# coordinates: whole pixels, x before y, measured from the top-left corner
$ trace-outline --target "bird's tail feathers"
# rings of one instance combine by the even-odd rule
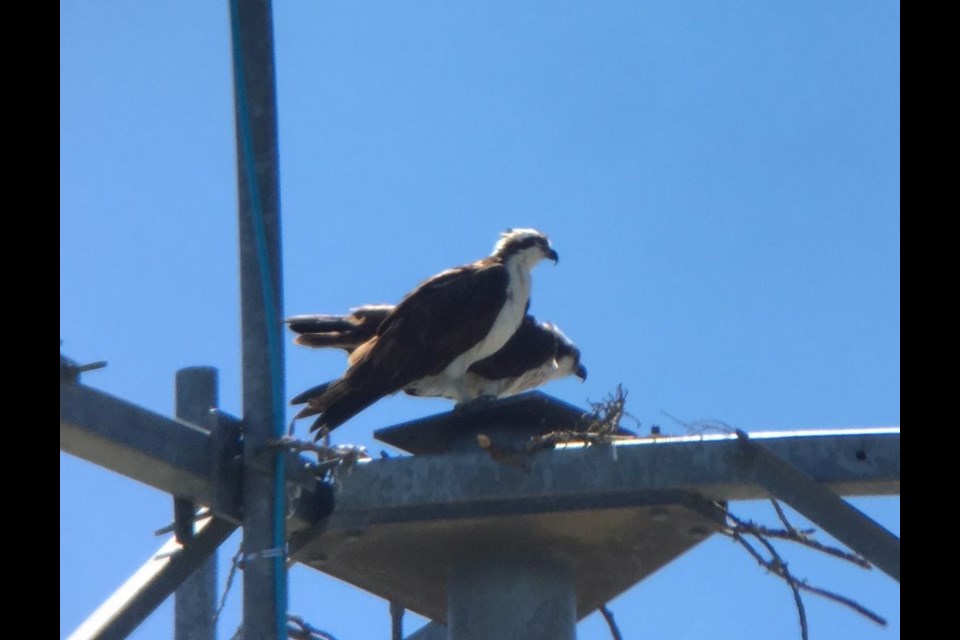
[[[299,334],[320,333],[347,331],[356,327],[356,323],[349,320],[350,316],[334,315],[323,315],[307,314],[294,316],[286,319],[287,326],[294,332]]]
[[[336,381],[331,381],[312,387],[302,392],[290,400],[290,405],[296,405],[308,403],[320,402],[327,391]],[[304,417],[298,414],[296,418]]]
[[[295,416],[295,420],[313,416],[319,416],[309,431],[325,433],[339,426],[390,392],[378,388],[374,385],[354,385],[342,378],[313,387],[292,398],[291,404],[306,404]]]
[[[387,305],[369,305],[354,309],[349,316],[331,315],[299,315],[287,319],[287,323],[292,331],[299,334],[294,340],[296,344],[313,348],[339,348],[351,353],[373,338],[383,320],[392,308]]]
[[[366,387],[352,389],[347,393],[339,393],[337,398],[326,403],[321,415],[310,428],[310,432],[319,432],[318,435],[331,431],[368,407],[385,395],[377,390]]]
[[[350,331],[332,331],[328,332],[317,332],[303,333],[295,338],[294,342],[299,345],[314,348],[334,348],[343,350],[351,353],[358,347],[365,342],[365,339],[356,335],[356,332]]]

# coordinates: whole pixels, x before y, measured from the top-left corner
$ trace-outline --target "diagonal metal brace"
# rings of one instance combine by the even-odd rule
[[[167,542],[95,611],[81,625],[67,640],[108,640],[125,638],[147,617],[230,536],[236,528],[236,524],[213,517],[197,523],[197,530],[190,542],[182,546],[173,538]]]
[[[851,505],[832,491],[818,483],[791,463],[778,456],[758,441],[752,440],[745,432],[738,430],[737,435],[742,448],[742,461],[749,476],[774,497],[784,501],[815,524],[899,582],[900,578],[900,539],[875,521]]]

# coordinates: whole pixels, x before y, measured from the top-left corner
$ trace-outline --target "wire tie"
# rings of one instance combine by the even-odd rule
[[[283,547],[277,547],[249,553],[243,555],[240,561],[241,565],[253,560],[265,559],[278,557],[285,558],[286,556],[286,549]]]

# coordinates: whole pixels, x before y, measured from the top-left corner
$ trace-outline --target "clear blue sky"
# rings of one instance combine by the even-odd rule
[[[550,234],[562,262],[536,270],[532,312],[559,324],[582,348],[591,378],[554,383],[544,390],[577,405],[600,398],[621,382],[630,392],[628,408],[643,426],[684,433],[664,412],[688,421],[711,417],[747,430],[896,425],[900,420],[900,22],[898,2],[578,2],[349,3],[288,0],[275,5],[286,313],[341,312],[356,304],[395,301],[425,276],[486,255],[503,228],[532,225]],[[60,3],[60,334],[65,352],[80,360],[109,359],[109,369],[87,375],[86,383],[168,415],[172,412],[174,372],[198,363],[220,367],[224,410],[240,413],[235,161],[228,15],[225,2],[133,3],[114,1]],[[727,540],[713,539],[611,603],[626,638],[799,638],[790,591]],[[65,636],[161,543],[151,533],[171,518],[168,496],[60,454],[60,635]],[[878,571],[867,573],[794,552],[792,568],[815,583],[856,597],[892,620],[886,631],[832,604],[808,598],[811,633],[815,639],[899,638],[900,586]],[[345,640],[388,635],[387,603],[323,575],[298,567],[291,572],[291,610]],[[445,402],[398,397],[380,402],[337,432],[338,440],[384,449],[369,436],[374,428],[443,410]],[[342,372],[343,357],[291,347],[287,350],[288,396]],[[869,499],[857,504],[899,535],[900,499]],[[133,637],[145,640],[172,636],[172,607],[166,604]],[[229,638],[240,617],[236,590],[219,633]],[[597,615],[580,625],[580,638],[609,637]],[[772,517],[761,505],[740,505],[745,515]],[[239,542],[233,538],[220,555],[224,566]]]

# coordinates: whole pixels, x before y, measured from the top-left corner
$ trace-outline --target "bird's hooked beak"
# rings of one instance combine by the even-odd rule
[[[584,382],[587,378],[587,370],[585,366],[581,364],[579,364],[574,374]]]
[[[559,259],[558,253],[552,248],[546,253],[546,258],[550,259],[556,264],[558,263]]]

